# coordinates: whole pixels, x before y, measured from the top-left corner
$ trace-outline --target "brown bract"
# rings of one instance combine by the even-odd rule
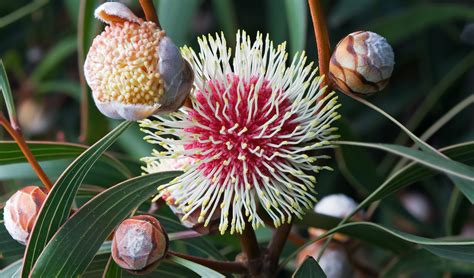
[[[6,203],[4,210],[4,223],[7,230],[12,237],[13,238],[22,244],[26,245],[37,218],[39,212],[43,203],[47,196],[43,190],[37,186],[28,186],[23,188],[10,197]]]
[[[134,216],[122,222],[116,229],[112,243],[112,257],[119,266],[136,274],[145,274],[153,271],[167,254],[169,242],[167,234],[156,218],[148,215]]]
[[[350,34],[340,41],[336,47],[330,61],[330,77],[339,89],[345,93],[366,96],[380,91],[387,85],[392,73],[394,64],[394,54],[392,49],[386,39],[375,33],[364,31],[359,31]]]

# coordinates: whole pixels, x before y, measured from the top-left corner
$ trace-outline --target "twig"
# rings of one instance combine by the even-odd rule
[[[177,240],[193,238],[200,237],[204,235],[192,230],[184,230],[186,231],[181,231],[167,234],[170,241]]]
[[[40,166],[28,147],[23,137],[17,130],[12,127],[10,123],[0,111],[0,123],[15,141],[25,156],[28,161],[31,165],[36,174],[48,191],[52,189],[52,184],[47,176]]]
[[[157,24],[158,28],[162,29],[161,28],[161,26],[152,0],[139,0],[140,4],[145,14],[146,19],[147,21],[151,21]]]
[[[255,233],[250,223],[246,223],[246,226],[242,233],[243,234],[238,234],[239,239],[241,244],[242,250],[246,257],[247,261],[247,267],[249,272],[251,276],[257,276],[260,272],[262,264],[261,263],[261,253]]]
[[[327,77],[322,81],[321,88],[327,85],[329,86],[329,92],[331,89],[331,82],[329,78],[329,65],[331,53],[330,52],[330,45],[326,22],[320,1],[321,0],[308,0],[315,35],[318,53],[318,58],[320,75]]]
[[[266,260],[266,265],[267,271],[275,275],[278,270],[278,264],[281,253],[291,231],[292,223],[285,223],[279,227],[275,230],[271,241],[268,246],[268,252]]]
[[[207,259],[190,255],[180,253],[172,251],[168,251],[168,255],[179,257],[203,265],[219,272],[232,273],[246,273],[247,270],[243,264],[239,262],[220,261],[212,260]]]

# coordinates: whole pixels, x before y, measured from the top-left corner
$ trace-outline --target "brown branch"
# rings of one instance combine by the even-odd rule
[[[257,276],[260,272],[262,264],[261,263],[261,253],[255,233],[250,223],[247,222],[243,231],[242,234],[237,234],[239,238],[242,250],[245,257],[247,261],[247,267],[249,272],[252,277]]]
[[[36,174],[48,191],[52,189],[52,184],[47,176],[40,166],[28,147],[24,139],[20,133],[16,129],[12,127],[10,123],[1,112],[0,114],[0,123],[15,141],[25,156],[27,160],[31,165]]]
[[[147,21],[151,21],[157,24],[158,28],[162,29],[155,9],[155,8],[152,0],[139,0],[140,4],[143,10]]]
[[[238,262],[219,261],[211,260],[203,258],[171,251],[168,251],[168,255],[173,256],[179,257],[205,266],[219,272],[232,273],[246,273],[247,271],[246,267],[242,263]]]
[[[292,223],[285,223],[279,227],[274,231],[272,239],[268,246],[268,251],[266,259],[266,272],[269,272],[273,274],[277,274],[274,272],[278,271],[278,264],[280,256],[283,250],[285,244],[291,231]]]
[[[308,0],[309,7],[310,9],[314,32],[315,33],[318,55],[319,65],[319,69],[321,76],[324,74],[325,78],[320,86],[323,87],[327,85],[330,86],[329,73],[329,65],[331,53],[330,52],[330,45],[326,22],[320,1],[321,0]],[[332,88],[328,88],[329,90]]]

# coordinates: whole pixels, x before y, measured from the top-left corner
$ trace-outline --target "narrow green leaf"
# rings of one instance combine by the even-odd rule
[[[32,141],[27,143],[29,148],[37,160],[42,161],[64,159],[70,159],[75,158],[82,153],[89,147],[86,146],[72,143],[50,142],[45,141],[41,142]],[[12,141],[0,141],[0,166],[14,163],[27,162],[26,159],[16,143]],[[125,178],[131,176],[130,170],[119,161],[113,157],[107,154],[101,156],[100,160],[108,164],[112,167],[117,169],[117,171],[123,173]]]
[[[396,262],[390,265],[379,277],[401,277],[403,273],[405,275],[415,272],[422,272],[428,270],[442,273],[448,272],[460,274],[470,274],[474,273],[474,264],[461,261],[457,261],[439,257],[434,255],[426,250],[422,249],[419,249],[398,258]]]
[[[0,258],[19,257],[23,254],[24,250],[24,246],[19,243],[12,238],[6,229],[3,220],[1,220],[0,223]],[[0,212],[3,216],[3,209],[0,209]]]
[[[31,233],[24,259],[24,263],[22,271],[22,277],[27,277],[43,249],[54,234],[58,229],[66,220],[70,213],[70,209],[78,188],[93,165],[106,150],[114,143],[121,133],[130,126],[133,122],[124,122],[103,138],[80,155],[63,173],[56,182],[47,197],[40,211],[34,228]]]
[[[105,267],[104,272],[102,276],[102,278],[121,278],[122,276],[122,270],[115,262],[112,257],[113,256],[110,256],[106,266]]]
[[[180,174],[180,172],[162,172],[138,177],[123,182],[112,187],[98,195],[82,207],[70,218],[66,222],[57,232],[45,248],[39,257],[31,273],[32,277],[76,277],[85,271],[106,238],[121,221],[125,218],[140,204],[156,193],[156,187],[161,184],[168,182],[173,178]]]
[[[42,58],[40,63],[31,74],[31,81],[37,84],[49,74],[53,71],[60,67],[60,63],[70,56],[76,51],[77,47],[77,37],[66,37],[60,41],[48,52],[44,58]]]
[[[285,0],[287,15],[289,31],[290,43],[290,50],[291,56],[305,49],[306,40],[307,34],[307,4],[305,0]]]
[[[36,86],[36,93],[39,95],[46,95],[55,93],[67,95],[75,100],[79,103],[81,100],[81,89],[80,84],[75,81],[69,80],[55,80],[51,81],[46,81],[42,82]]]
[[[233,1],[229,0],[212,0],[213,7],[214,13],[219,23],[223,30],[227,40],[230,45],[235,45],[235,35],[237,31],[237,22],[234,5],[233,6]]]
[[[2,60],[0,58],[0,89],[2,90],[3,94],[3,99],[5,103],[7,108],[10,119],[16,119],[16,112],[13,98],[12,93],[10,86],[5,68]],[[2,107],[0,105],[0,111],[1,111]],[[3,101],[0,101],[0,104],[3,102]]]
[[[175,256],[171,256],[173,257],[170,257],[170,261],[172,261],[183,266],[184,266],[198,274],[202,277],[217,278],[225,277],[225,276],[211,269],[191,261],[180,258]]]
[[[327,276],[317,262],[313,257],[308,256],[302,264],[295,272],[292,276],[294,278],[326,278]]]
[[[30,3],[29,3],[7,15],[0,18],[0,28],[2,28],[22,18],[23,17],[36,11],[45,5],[50,1],[46,0],[37,0]]]
[[[15,278],[20,277],[20,273],[22,264],[22,260],[19,260],[9,265],[0,271],[0,277],[5,278]]]
[[[456,238],[443,238],[431,239],[413,235],[370,222],[354,222],[336,226],[329,230],[324,237],[337,233],[342,233],[357,238],[374,245],[398,253],[405,253],[417,244],[434,254],[440,257],[474,263],[474,239]],[[312,223],[317,227],[318,223]],[[311,244],[312,240],[306,244]]]
[[[367,30],[371,30],[384,36],[393,44],[398,43],[413,36],[418,33],[430,27],[454,20],[470,20],[474,19],[474,10],[472,6],[466,5],[448,3],[438,4],[423,4],[412,7],[392,16],[385,16],[381,19],[378,19],[369,25]],[[403,25],[403,29],[399,27]]]
[[[159,0],[154,2],[158,2],[157,9],[161,25],[166,32],[169,37],[174,41],[177,46],[182,46],[188,42],[188,37],[191,24],[198,7],[200,1],[194,0]]]

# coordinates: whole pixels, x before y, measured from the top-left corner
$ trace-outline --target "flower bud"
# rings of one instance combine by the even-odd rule
[[[353,266],[350,262],[347,254],[345,249],[338,243],[331,243],[325,251],[320,259],[318,263],[323,270],[327,277],[351,277],[354,272]],[[308,256],[312,256],[316,260],[321,250],[323,245],[323,244],[317,242],[310,245],[297,254],[296,261],[297,266],[301,265]]]
[[[99,110],[106,116],[117,119],[136,120],[144,119],[150,115],[175,111],[182,105],[189,94],[193,83],[194,75],[189,63],[183,59],[178,49],[174,44],[155,23],[143,20],[137,17],[123,4],[116,2],[109,2],[103,4],[96,9],[95,16],[99,19],[108,24],[103,32],[95,38],[87,55],[84,67],[84,72],[87,82],[92,90],[94,100]]]
[[[330,60],[330,77],[337,87],[345,93],[366,96],[382,90],[387,84],[392,74],[394,63],[394,54],[392,48],[385,38],[375,33],[367,31],[359,31],[350,34],[341,40],[336,47]]]
[[[19,190],[8,199],[4,208],[4,223],[7,230],[12,237],[14,239],[22,244],[26,245],[42,205],[47,195],[42,190],[42,189],[36,186],[28,186]]]
[[[356,208],[358,204],[351,198],[343,194],[334,194],[323,197],[315,206],[314,210],[316,213],[328,215],[334,217],[343,218],[347,216]],[[316,237],[324,233],[324,230],[319,229],[315,228],[309,228],[308,231],[311,237]],[[340,241],[344,241],[348,238],[346,236],[336,233],[334,237]],[[363,214],[359,213],[354,216],[355,219],[361,219]]]
[[[156,218],[148,215],[134,216],[122,222],[116,229],[112,243],[112,258],[120,267],[133,272],[139,272],[136,274],[145,274],[155,269],[159,263],[167,254],[169,242],[167,234]]]

